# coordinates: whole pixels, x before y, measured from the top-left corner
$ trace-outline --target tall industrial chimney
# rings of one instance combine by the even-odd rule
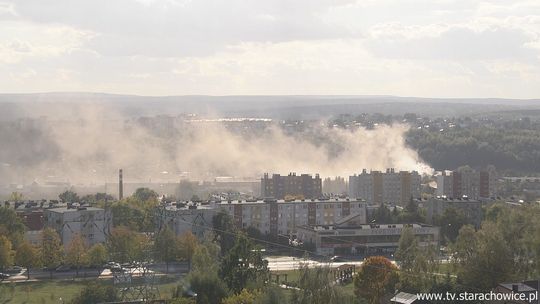
[[[119,200],[123,199],[123,170],[121,169],[119,169]]]

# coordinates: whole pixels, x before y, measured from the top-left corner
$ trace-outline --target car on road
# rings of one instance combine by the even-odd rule
[[[21,273],[24,269],[23,267],[19,266],[13,266],[5,269],[4,272],[6,274],[16,274]]]
[[[346,259],[344,257],[338,256],[334,256],[331,258],[331,262],[346,262]]]
[[[10,278],[10,275],[6,273],[0,273],[0,281],[2,281]]]

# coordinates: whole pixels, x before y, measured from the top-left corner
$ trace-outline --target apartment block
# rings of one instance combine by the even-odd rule
[[[439,172],[435,175],[437,183],[437,188],[436,195],[457,198],[465,196],[472,199],[487,198],[496,196],[496,174],[492,171],[484,171],[464,170],[456,171],[443,171]]]
[[[45,227],[51,228],[57,231],[64,246],[67,247],[76,234],[80,234],[89,247],[97,243],[102,243],[106,241],[112,227],[112,216],[111,212],[101,208],[89,207],[82,207],[74,205],[68,205],[68,206],[44,210],[44,217]]]
[[[292,234],[296,233],[297,227],[307,225],[332,225],[343,218],[354,215],[359,224],[364,224],[367,220],[366,202],[365,201],[345,199],[331,199],[327,200],[321,199],[301,200],[289,201],[270,199],[265,200],[241,201],[224,201],[217,203],[217,208],[224,210],[233,217],[238,228],[242,228],[255,227],[265,234],[278,235]]]
[[[261,196],[265,198],[285,199],[289,197],[294,198],[314,199],[322,197],[322,181],[317,173],[314,178],[309,174],[296,175],[296,173],[291,173],[286,176],[282,176],[279,174],[274,174],[270,177],[266,172],[261,180]]]
[[[416,198],[420,197],[420,190],[421,178],[417,171],[395,171],[394,168],[388,168],[386,172],[376,171],[368,171],[364,168],[361,174],[355,175],[349,177],[349,197],[363,199],[371,203],[379,204],[384,202],[385,203],[397,204],[403,206],[407,204],[411,197]]]

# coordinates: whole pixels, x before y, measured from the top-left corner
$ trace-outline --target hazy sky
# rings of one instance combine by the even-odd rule
[[[509,1],[505,0],[365,0],[361,1],[297,0],[105,0],[32,0],[0,1],[0,92],[89,91],[151,95],[209,94],[214,95],[247,94],[378,94],[407,96],[540,98],[540,0]]]

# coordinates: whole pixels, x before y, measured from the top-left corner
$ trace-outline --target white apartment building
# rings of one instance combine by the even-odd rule
[[[240,228],[255,227],[265,234],[278,235],[285,235],[296,234],[298,226],[311,225],[332,225],[339,220],[350,215],[357,215],[361,224],[367,222],[367,213],[365,201],[345,199],[331,199],[327,200],[319,199],[301,200],[288,201],[280,200],[224,201],[217,203],[219,209],[227,211],[234,219],[236,225]]]
[[[70,243],[72,239],[76,234],[80,234],[86,242],[89,247],[97,243],[101,243],[105,242],[112,226],[112,213],[101,208],[89,207],[79,207],[75,206],[71,207],[65,207],[46,209],[44,211],[44,218],[45,226],[56,230],[59,235],[63,245],[67,247]]]

